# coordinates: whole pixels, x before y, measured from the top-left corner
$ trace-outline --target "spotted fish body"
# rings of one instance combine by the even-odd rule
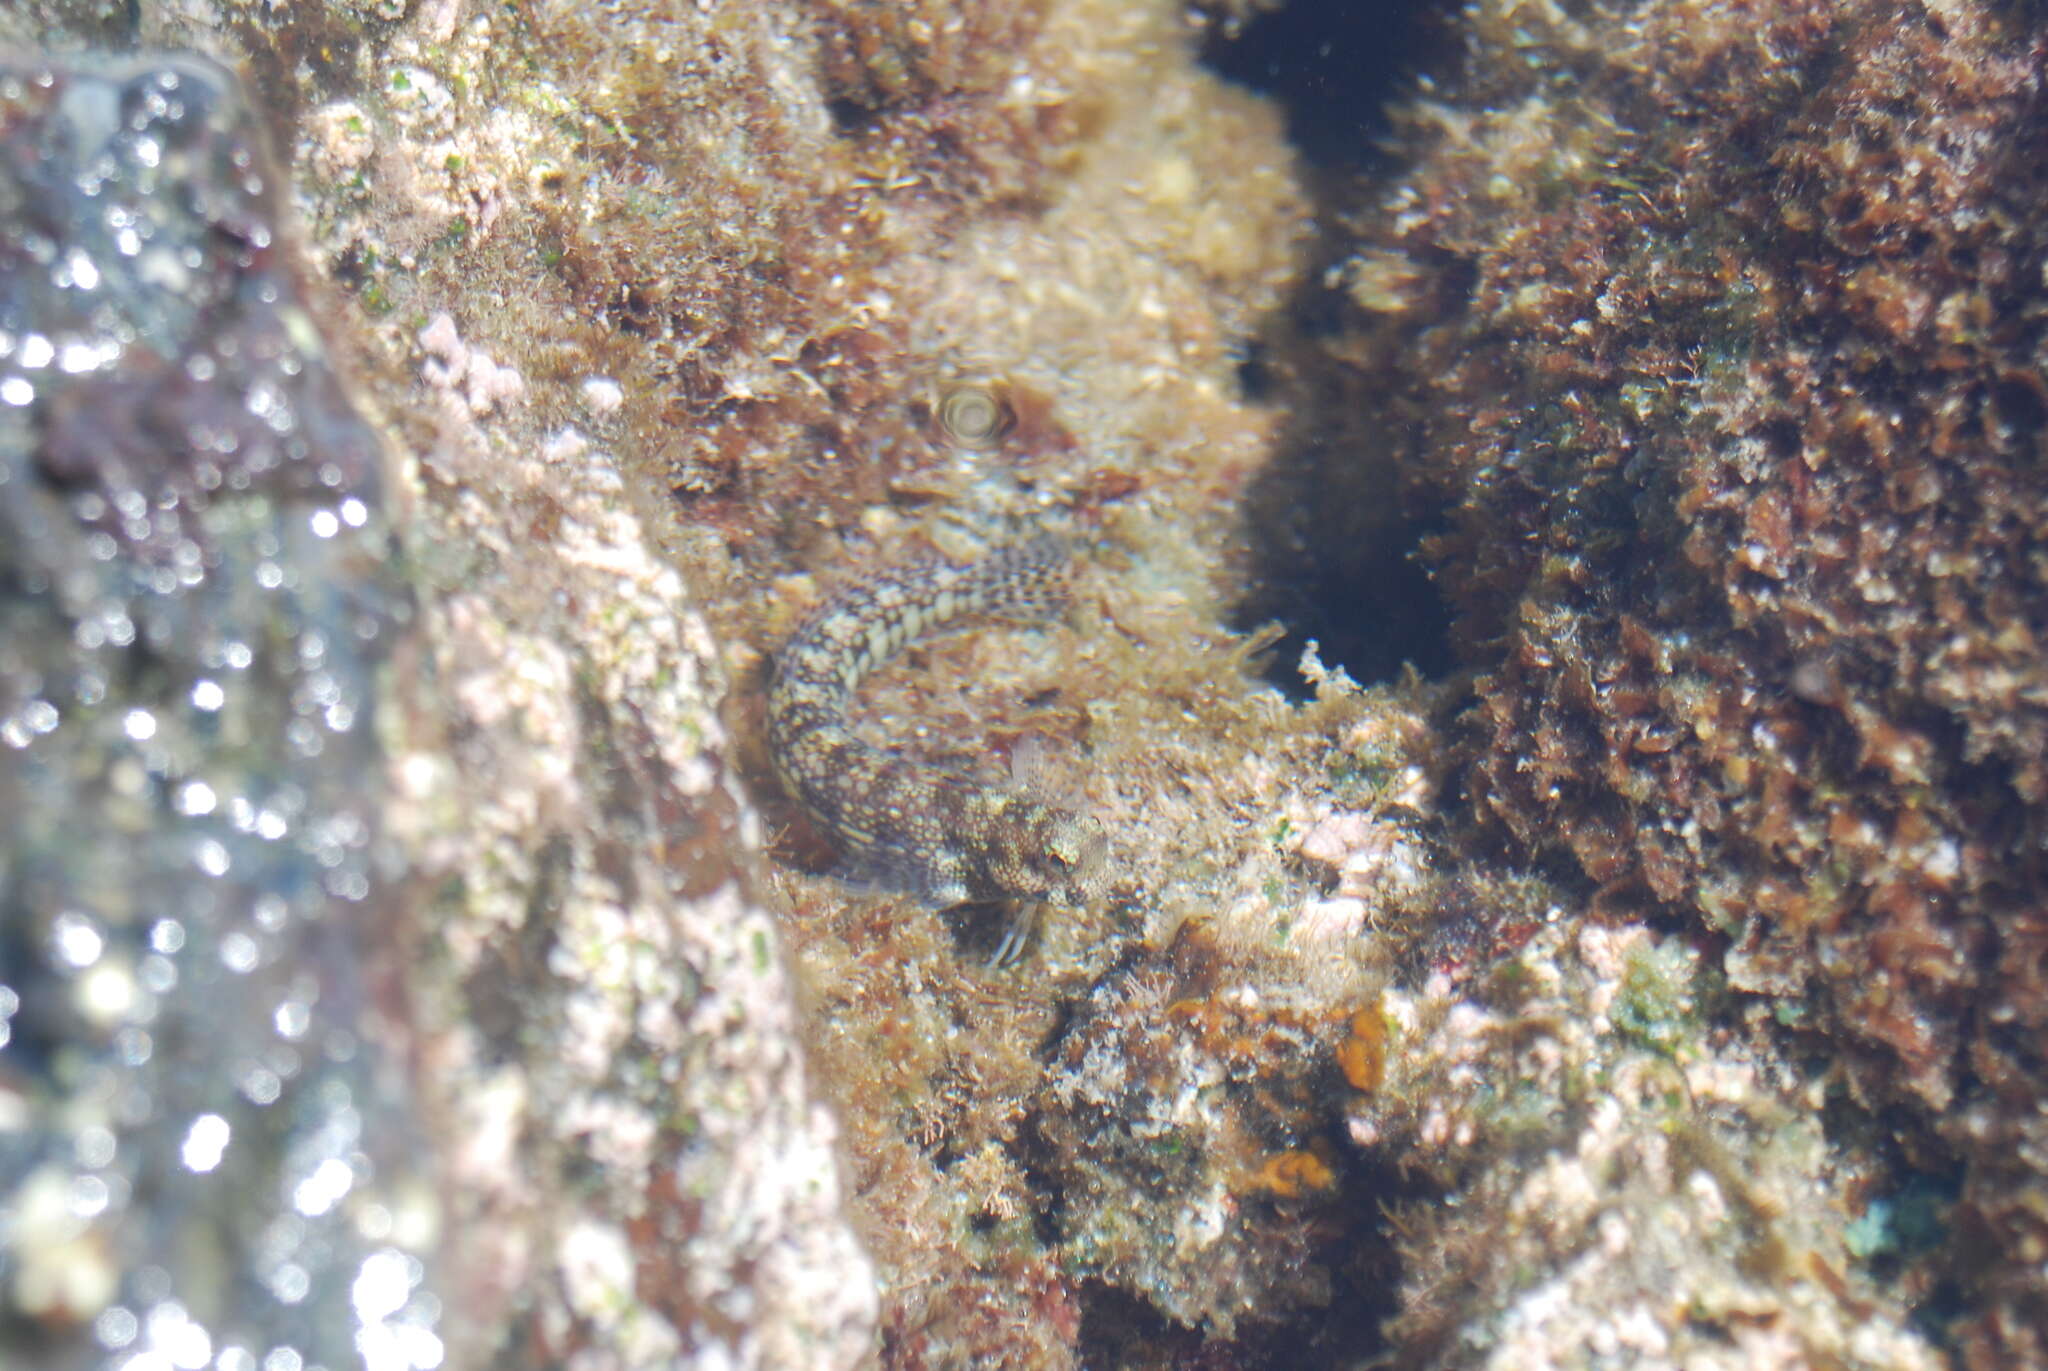
[[[862,680],[911,643],[974,615],[1030,622],[1054,619],[1066,605],[1068,560],[1064,543],[1043,533],[963,566],[933,558],[916,561],[851,584],[808,618],[778,658],[768,704],[768,740],[773,763],[790,794],[845,851],[847,874],[945,906],[971,900],[1038,899],[1078,905],[1097,893],[1104,874],[1107,841],[1094,819],[1041,802],[1018,790],[983,785],[865,742],[850,728],[849,713]]]

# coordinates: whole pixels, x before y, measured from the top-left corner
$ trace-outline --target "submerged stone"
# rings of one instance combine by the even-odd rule
[[[394,1014],[366,951],[388,912],[373,861],[382,767],[372,728],[372,678],[404,613],[379,512],[375,441],[326,362],[280,241],[278,182],[232,79],[209,63],[161,54],[55,60],[0,52],[0,1225],[0,1363],[64,1369],[105,1365],[411,1368],[439,1364],[438,1311],[424,1263],[436,1222],[400,1074],[376,1048],[380,1017]]]

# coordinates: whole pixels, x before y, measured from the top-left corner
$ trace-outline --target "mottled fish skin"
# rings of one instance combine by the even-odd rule
[[[1068,550],[1062,539],[1041,533],[963,566],[928,557],[847,585],[809,618],[779,655],[768,703],[768,739],[772,760],[787,790],[844,851],[848,875],[917,895],[936,907],[972,900],[1039,899],[1079,905],[1099,892],[1106,863],[1106,839],[1097,821],[1005,788],[982,785],[864,742],[850,728],[849,713],[861,681],[906,646],[969,616],[995,616],[1024,623],[1053,619],[1067,602]]]

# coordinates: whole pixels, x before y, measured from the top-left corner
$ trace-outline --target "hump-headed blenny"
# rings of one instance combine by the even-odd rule
[[[1069,551],[1061,538],[1043,532],[962,566],[933,557],[913,561],[848,584],[808,618],[778,656],[768,703],[768,742],[774,766],[792,797],[844,851],[846,876],[910,893],[937,907],[977,900],[1037,899],[1079,905],[1098,893],[1106,875],[1106,837],[1095,819],[1039,801],[1021,789],[981,784],[858,738],[848,718],[861,681],[907,645],[971,616],[990,616],[1016,622],[1042,622],[1059,616],[1067,602]]]

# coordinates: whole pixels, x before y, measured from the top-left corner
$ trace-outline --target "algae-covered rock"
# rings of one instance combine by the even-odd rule
[[[1430,1367],[1843,1367],[1935,1370],[1947,1364],[1885,1282],[1860,1263],[1848,1230],[1869,1171],[1829,1139],[1820,1114],[1824,1084],[1785,1064],[1760,1032],[1715,1023],[1727,1006],[1695,949],[1642,928],[1549,924],[1490,972],[1491,983],[1469,998],[1394,990],[1383,999],[1386,1075],[1349,1110],[1348,1132],[1446,1185],[1449,1199],[1406,1199],[1396,1212],[1405,1290],[1389,1331],[1411,1365]]]
[[[1608,916],[1666,910],[1714,937],[1729,981],[1807,1031],[1918,1164],[1965,1175],[1949,1239],[1905,1287],[1957,1284],[1973,1293],[1951,1332],[1971,1365],[2043,1365],[2047,1290],[2038,1277],[2048,1177],[2032,1151],[2048,1076],[2040,1038],[2041,791],[2048,747],[2039,653],[2043,314],[2042,42],[2038,13],[1999,6],[1687,3],[1469,9],[1467,51],[1453,72],[1395,108],[1395,168],[1347,210],[1356,238],[1327,281],[1343,325],[1307,369],[1357,417],[1338,455],[1305,457],[1285,487],[1335,486],[1337,511],[1380,509],[1383,475],[1400,472],[1414,518],[1437,526],[1422,550],[1452,602],[1456,644],[1478,677],[1465,780],[1479,817],[1526,852],[1568,861]]]
[[[828,1118],[807,1096],[770,915],[745,894],[748,822],[718,769],[717,666],[675,572],[649,553],[608,458],[566,433],[488,476],[512,440],[481,421],[524,422],[522,378],[442,318],[422,330],[399,380],[359,333],[340,337],[365,371],[440,420],[433,469],[477,475],[484,497],[421,503],[418,461],[398,465],[398,500],[386,500],[378,437],[347,402],[299,283],[299,243],[252,116],[226,73],[190,56],[60,60],[11,55],[5,71],[0,409],[0,792],[7,1244],[0,1337],[8,1364],[296,1366],[850,1366],[874,1318],[868,1267],[839,1214]],[[548,540],[526,557],[511,555],[540,517],[518,497],[545,484]]]

